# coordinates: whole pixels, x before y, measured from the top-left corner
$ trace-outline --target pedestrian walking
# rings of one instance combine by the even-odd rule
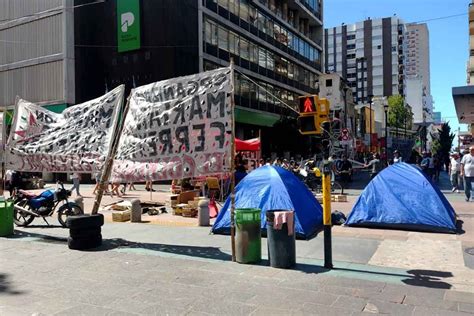
[[[352,181],[351,179],[352,177],[352,163],[348,160],[346,155],[343,155],[341,161],[337,170],[340,175],[341,180],[342,184],[343,182],[344,188],[347,188],[348,183]]]
[[[461,167],[459,155],[456,151],[451,154],[450,162],[448,170],[452,187],[452,192],[460,193],[459,192],[459,180]]]
[[[73,181],[73,185],[70,190],[71,192],[75,190],[74,189],[76,190],[76,195],[79,197],[81,197],[81,195],[79,191],[80,183],[80,177],[79,173],[73,173],[71,176],[71,180]]]
[[[474,196],[472,192],[474,179],[474,146],[469,147],[469,153],[464,155],[461,161],[461,166],[460,171],[462,178],[463,176],[464,184],[464,189],[466,197],[466,201],[470,201],[471,197],[474,199]]]

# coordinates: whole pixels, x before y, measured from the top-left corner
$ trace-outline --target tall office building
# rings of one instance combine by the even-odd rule
[[[395,16],[378,19],[370,19],[352,24],[325,29],[325,72],[336,72],[346,78],[358,103],[368,103],[368,96],[372,95],[378,97],[405,94],[405,57],[406,53],[405,36],[406,27],[402,20]]]
[[[50,0],[34,1],[0,0],[0,108],[13,107],[16,95],[40,104],[54,111],[62,111],[67,104],[75,104],[74,78],[74,39],[73,12],[65,8],[73,6],[73,0]],[[11,116],[7,116],[7,122],[11,122]]]
[[[472,0],[468,7],[469,15],[469,57],[467,65],[467,81],[468,85],[474,85],[474,0]]]
[[[297,110],[298,95],[317,94],[316,85],[322,66],[323,14],[323,0],[118,0],[101,2],[93,0],[43,0],[36,6],[25,0],[0,0],[0,20],[15,19],[7,23],[0,21],[0,39],[19,43],[9,45],[6,55],[0,52],[0,84],[8,92],[0,95],[0,106],[12,106],[16,95],[35,102],[58,102],[72,104],[92,99],[121,84],[125,84],[128,91],[134,87],[178,76],[182,76],[229,65],[230,59],[234,60],[236,72],[235,89],[237,137],[245,138],[270,135],[273,124],[283,117],[294,115],[282,102]],[[19,67],[36,68],[35,72],[12,73]]]
[[[422,79],[424,90],[425,88],[426,95],[431,95],[430,82],[430,61],[429,38],[429,32],[426,24],[407,24],[406,37],[406,41],[407,51],[405,64],[406,76],[417,76]]]

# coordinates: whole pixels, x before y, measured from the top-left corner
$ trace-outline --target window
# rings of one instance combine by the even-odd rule
[[[353,40],[357,37],[356,36],[355,34],[352,34],[347,36],[347,40]]]
[[[218,40],[219,48],[227,51],[229,50],[228,45],[228,31],[222,28],[223,27],[218,27]]]
[[[347,47],[347,49],[355,49],[356,47],[356,45],[354,44],[348,44]]]
[[[268,69],[273,71],[275,67],[274,54],[268,51],[267,52],[267,67]]]
[[[265,86],[265,84],[261,83],[259,88],[258,86],[257,89],[257,98],[259,102],[267,102],[267,98],[265,89],[263,88],[267,88]]]
[[[229,52],[235,55],[239,55],[239,39],[238,35],[232,32],[229,32]]]
[[[218,46],[217,45],[218,41],[217,30],[217,26],[213,21],[205,19],[205,41],[210,44]]]
[[[250,99],[250,88],[249,81],[246,79],[242,78],[240,86],[241,96],[245,98]]]
[[[228,0],[218,0],[218,2],[219,6],[224,7],[222,8],[228,9]]]
[[[377,49],[382,49],[382,47],[383,46],[379,45],[378,44]]]
[[[240,38],[240,57],[244,59],[249,60],[249,42],[246,40],[242,38]]]
[[[332,79],[327,79],[326,82],[326,87],[332,87]]]
[[[248,0],[240,0],[240,18],[245,21],[249,21],[249,9]]]
[[[237,0],[229,0],[229,11],[233,14],[237,16],[239,15],[239,1]]]
[[[249,47],[250,61],[256,64],[258,63],[259,59],[258,47],[255,45],[251,43],[250,42]]]
[[[347,54],[346,57],[348,59],[354,59],[356,56],[356,54]]]
[[[258,21],[257,23],[258,29],[263,32],[266,33],[266,24],[265,26],[266,21],[265,17],[259,12],[258,11],[257,16]]]
[[[261,48],[259,48],[258,51],[258,62],[259,66],[264,67],[266,67],[266,50]]]
[[[257,27],[257,9],[255,7],[251,6],[249,6],[249,23],[256,27]]]

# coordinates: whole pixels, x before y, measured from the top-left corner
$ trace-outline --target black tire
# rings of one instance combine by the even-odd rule
[[[35,216],[33,215],[27,214],[18,210],[14,207],[14,222],[16,225],[21,227],[25,227],[32,223],[35,218]],[[30,208],[26,199],[22,199],[24,200],[20,200],[14,204],[19,206],[30,210]]]
[[[103,226],[104,222],[104,218],[102,214],[98,214],[90,215],[82,214],[84,215],[74,216],[69,216],[67,219],[67,226],[71,229],[81,229],[88,228],[99,227]]]
[[[102,245],[102,235],[100,234],[98,235],[93,237],[85,238],[74,238],[68,237],[68,245],[69,249],[79,250],[83,250],[96,248]]]
[[[335,181],[332,183],[331,184],[331,194],[340,195],[344,194],[343,193],[343,188],[341,184],[339,182]]]
[[[75,203],[70,202],[70,203],[64,205],[59,208],[58,213],[58,220],[63,227],[67,228],[67,221],[68,217],[83,214],[83,211],[81,207]]]
[[[100,235],[101,233],[101,227],[92,227],[88,228],[78,229],[76,228],[72,229],[71,227],[70,232],[70,237],[74,239],[78,238],[79,239],[84,239]]]

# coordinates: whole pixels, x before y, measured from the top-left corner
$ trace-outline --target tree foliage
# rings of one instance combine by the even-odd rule
[[[403,128],[406,124],[407,128],[411,128],[411,125],[413,114],[410,109],[405,106],[404,102],[404,98],[400,95],[395,95],[388,98],[389,111],[388,116],[388,125],[392,127]]]
[[[441,127],[441,129],[438,129],[438,135],[434,141],[433,140],[432,151],[437,154],[440,155],[443,159],[447,159],[449,156],[449,152],[451,151],[453,140],[455,136],[455,134],[451,133],[451,129],[449,125],[449,121],[448,123],[444,123]]]

